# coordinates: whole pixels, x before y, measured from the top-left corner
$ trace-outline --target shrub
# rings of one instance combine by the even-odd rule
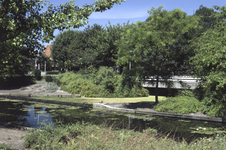
[[[117,82],[115,84],[116,88],[115,86],[115,92],[114,90],[115,97],[142,97],[147,96],[149,92],[148,90],[144,88],[139,85],[139,81],[136,86],[136,84],[134,84],[134,82],[137,83],[136,82],[132,80],[134,79],[126,78],[122,77],[124,76],[120,76],[117,78]]]
[[[41,80],[41,71],[39,69],[35,69],[33,72],[34,76],[35,76],[36,80]]]
[[[219,83],[214,82],[206,85],[205,87],[199,88],[199,96],[205,98],[201,99],[201,105],[200,109],[201,111],[209,116],[218,117],[226,117],[226,86],[222,87],[217,87]]]
[[[45,79],[46,82],[52,82],[53,80],[54,79],[50,76],[46,76]]]
[[[183,96],[194,97],[194,95],[192,91],[190,90],[179,90],[178,92],[178,96]]]
[[[115,76],[117,76],[116,72],[113,71],[113,68],[109,67],[110,68],[106,67],[100,67],[96,74],[95,78],[94,79],[94,83],[97,85],[103,85],[105,90],[110,91],[108,92],[113,93],[115,88],[115,84],[117,81],[117,77]]]
[[[49,92],[54,92],[58,89],[58,85],[56,83],[52,82],[51,82],[47,84],[46,88],[48,91]]]
[[[59,71],[47,71],[46,74],[55,74],[55,75],[59,74]]]
[[[59,82],[62,90],[68,91],[70,93],[75,94],[79,94],[83,95],[87,97],[128,97],[147,96],[148,92],[149,91],[143,88],[139,85],[135,85],[130,82],[126,80],[121,76],[120,76],[115,72],[114,72],[112,68],[102,67],[100,67],[98,71],[94,74],[95,73],[85,74],[86,75],[70,72],[69,72],[58,75],[57,79]]]
[[[194,113],[198,111],[199,109],[200,104],[198,100],[193,97],[183,96],[178,96],[176,97],[170,97],[165,100],[160,102],[159,104],[155,106],[155,110],[158,111],[163,112],[178,113],[185,114],[190,113]]]

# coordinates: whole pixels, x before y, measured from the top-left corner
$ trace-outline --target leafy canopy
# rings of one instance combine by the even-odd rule
[[[23,71],[21,65],[22,59],[29,57],[27,56],[34,57],[39,49],[41,51],[45,48],[37,41],[42,39],[42,42],[48,42],[54,38],[53,33],[55,29],[63,30],[68,29],[72,27],[77,28],[84,25],[88,23],[88,16],[93,12],[104,11],[111,8],[115,4],[121,4],[124,0],[102,0],[96,1],[91,4],[87,4],[81,7],[77,6],[73,1],[63,4],[59,6],[53,6],[53,4],[49,4],[47,9],[41,13],[40,12],[43,7],[49,3],[42,0],[0,0],[0,53],[3,55],[0,55],[0,68],[2,76],[8,75],[12,75],[19,72],[16,68],[18,67]],[[16,67],[15,69],[14,65],[18,66]]]
[[[157,9],[153,8],[148,12],[150,15],[145,22],[138,22],[129,26],[125,33],[123,33],[120,41],[118,41],[118,47],[119,47],[117,64],[120,66],[125,64],[127,67],[130,62],[133,66],[128,70],[126,67],[124,70],[126,75],[133,76],[142,80],[146,78],[154,77],[152,81],[156,81],[156,102],[158,102],[158,93],[157,95],[158,83],[159,77],[166,79],[172,75],[173,75],[173,71],[177,69],[177,58],[181,57],[182,50],[178,49],[174,49],[171,45],[179,41],[181,37],[190,32],[192,32],[197,28],[198,24],[197,17],[191,16],[187,16],[187,14],[180,9],[176,9],[172,11],[162,10],[162,6]],[[189,43],[189,40],[186,41]]]

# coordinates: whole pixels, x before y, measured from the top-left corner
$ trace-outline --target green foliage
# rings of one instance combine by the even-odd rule
[[[0,150],[15,150],[17,149],[10,147],[12,146],[7,145],[4,143],[2,144],[0,144]]]
[[[194,97],[194,95],[192,91],[190,90],[182,90],[178,91],[178,94],[176,95],[181,96]]]
[[[222,16],[218,16],[219,11],[218,10],[217,6],[216,6],[209,8],[206,7],[202,5],[200,5],[199,9],[196,10],[194,16],[198,16],[200,17],[199,22],[199,26],[202,28],[198,28],[196,35],[198,37],[200,37],[202,33],[203,33],[209,29],[213,29],[216,24],[220,21],[222,21]]]
[[[112,8],[114,4],[121,4],[124,0],[102,0],[96,1],[91,4],[86,4],[81,7],[77,6],[73,1],[63,4],[59,6],[53,6],[53,4],[49,4],[46,10],[40,13],[44,6],[48,4],[48,1],[38,0],[20,1],[16,1],[0,0],[0,54],[0,74],[4,76],[9,75],[11,76],[17,74],[24,73],[24,69],[21,65],[23,59],[27,58],[31,58],[35,57],[38,51],[36,50],[43,51],[45,47],[39,43],[40,39],[43,42],[48,42],[55,37],[53,34],[56,28],[62,31],[65,29],[76,28],[83,26],[88,23],[88,16],[90,16],[92,12],[101,12],[106,10]]]
[[[206,137],[193,140],[192,142],[188,142],[185,140],[179,140],[175,137],[176,133],[172,133],[175,138],[171,138],[169,134],[165,135],[156,130],[157,129],[148,128],[140,132],[125,129],[115,130],[118,126],[108,125],[111,127],[107,127],[103,124],[99,125],[95,125],[86,123],[75,123],[77,124],[65,125],[59,125],[54,129],[49,126],[46,127],[41,130],[30,130],[28,134],[25,136],[25,140],[24,145],[26,148],[37,149],[106,149],[115,150],[113,149],[122,150],[130,150],[136,148],[136,149],[149,150],[151,149],[156,150],[165,150],[184,149],[188,150],[199,149],[215,149],[224,150],[226,145],[225,135],[219,133],[215,136],[206,138]],[[162,121],[161,126],[169,125]],[[172,126],[173,129],[175,126]]]
[[[132,83],[127,82],[119,75],[115,72],[114,72],[112,68],[104,67],[100,67],[97,72],[95,69],[91,69],[89,74],[84,74],[68,72],[59,75],[58,78],[62,90],[68,91],[70,93],[75,94],[79,94],[83,95],[87,97],[132,97],[147,96],[148,92],[149,91],[139,86],[130,86],[126,85]]]
[[[225,117],[226,115],[226,86],[225,86],[222,88],[218,88],[219,83],[211,83],[207,84],[206,85],[205,87],[201,87],[199,88],[200,90],[198,94],[199,96],[202,95],[201,104],[200,110],[204,113],[208,115],[208,116],[219,117]]]
[[[46,87],[46,90],[48,90],[48,92],[53,92],[57,91],[59,87],[58,86],[57,84],[53,82],[49,82]]]
[[[27,88],[26,87],[22,87],[19,89],[23,90],[27,90]]]
[[[186,114],[191,113],[195,113],[199,110],[200,104],[200,102],[196,99],[194,97],[184,96],[178,96],[176,97],[170,97],[165,100],[160,102],[156,107],[155,105],[155,110],[158,111],[162,112],[177,113]]]
[[[94,83],[97,85],[103,85],[105,89],[106,90],[111,92],[109,93],[113,93],[115,89],[113,88],[115,88],[115,84],[117,81],[117,73],[113,71],[113,68],[109,67],[111,68],[104,67],[100,67],[96,74],[95,78],[94,79]]]
[[[202,84],[197,91],[196,96],[202,100],[202,104],[201,111],[211,116],[217,116],[221,117],[226,116],[226,111],[225,113],[226,106],[225,91],[226,83],[225,74],[226,76],[225,69],[226,59],[225,55],[226,47],[225,48],[226,42],[226,25],[225,21],[219,21],[213,28],[209,29],[205,32],[198,38],[193,42],[196,47],[195,52],[195,56],[191,60],[193,65],[196,72],[196,76],[202,78]],[[220,13],[226,14],[225,10]]]
[[[53,80],[54,79],[50,76],[46,76],[45,79],[46,82],[52,82]]]
[[[37,80],[41,80],[41,71],[39,69],[35,69],[34,71],[33,69],[33,73],[36,79]]]
[[[153,81],[158,83],[158,82],[159,78],[166,79],[173,75],[174,72],[176,72],[180,63],[184,63],[182,58],[188,57],[188,48],[185,49],[180,46],[175,47],[182,41],[181,38],[184,40],[182,45],[189,45],[192,34],[187,34],[194,32],[196,29],[198,24],[197,17],[193,17],[188,15],[180,9],[176,9],[172,11],[163,10],[161,5],[158,9],[153,8],[148,12],[150,15],[145,22],[137,22],[136,24],[132,24],[128,26],[126,31],[122,33],[122,37],[118,42],[118,55],[117,66],[127,66],[130,64],[132,65],[131,69],[124,68],[124,73],[128,76],[135,76],[142,80],[151,76],[154,78]],[[158,84],[156,86],[156,102],[158,102]]]
[[[127,77],[120,75],[117,79],[114,95],[115,95],[115,97],[144,97],[148,96],[149,91],[146,89],[142,87],[141,87],[139,82],[137,83],[135,82],[137,81],[132,78],[125,78]]]
[[[56,37],[54,42],[51,46],[51,55],[54,61],[55,62],[57,63],[59,68],[66,68],[70,70],[75,64],[73,60],[74,60],[75,53],[69,48],[69,47],[73,40],[78,39],[78,35],[80,34],[80,31],[69,30],[61,33]]]
[[[46,74],[48,75],[49,74],[50,75],[55,74],[55,75],[59,74],[59,71],[47,71]]]

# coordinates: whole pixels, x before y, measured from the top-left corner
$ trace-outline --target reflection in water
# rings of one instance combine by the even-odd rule
[[[34,107],[28,107],[26,108],[30,111],[28,111],[28,116],[23,116],[22,118],[26,119],[26,121],[24,121],[22,125],[31,127],[35,128],[43,126],[42,125],[42,123],[47,124],[52,123],[52,119],[50,115],[50,114],[45,112],[45,107],[40,107],[42,108],[37,111],[38,108]]]
[[[0,101],[0,122],[2,122],[32,127],[36,128],[42,126],[41,123],[49,124],[50,123],[55,124],[59,123],[59,121],[63,124],[81,122],[88,122],[99,125],[104,123],[104,124],[112,126],[115,129],[132,129],[137,131],[141,131],[148,128],[157,128],[159,133],[169,134],[171,136],[176,136],[182,138],[193,139],[196,137],[211,136],[216,133],[220,131],[224,130],[225,124],[217,123],[209,123],[201,121],[175,119],[163,117],[156,117],[148,115],[134,114],[125,114],[125,113],[94,109],[90,108],[85,108],[79,107],[50,104],[36,103],[31,103],[19,101]]]

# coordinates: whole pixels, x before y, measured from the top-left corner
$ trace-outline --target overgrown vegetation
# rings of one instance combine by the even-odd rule
[[[53,92],[57,91],[58,87],[59,88],[57,84],[53,82],[49,82],[48,84],[47,82],[46,89],[47,91],[52,93]]]
[[[0,150],[15,150],[17,149],[13,148],[10,146],[3,143],[4,144],[0,144]]]
[[[219,83],[214,82],[212,83],[207,83],[204,85],[200,85],[197,89],[196,87],[195,93],[196,97],[201,101],[200,105],[200,109],[201,111],[209,116],[218,117],[225,117],[226,115],[226,108],[225,110],[226,104],[226,88],[225,86],[221,87],[217,87],[217,86]]]
[[[181,141],[174,137],[169,136],[169,134],[165,135],[160,133],[158,133],[156,129],[149,128],[141,131],[136,131],[132,130],[122,129],[117,130],[117,126],[111,125],[113,126],[108,127],[104,124],[99,126],[90,124],[82,123],[75,123],[77,124],[65,125],[60,125],[54,129],[50,126],[45,127],[42,131],[38,130],[31,130],[30,133],[25,136],[25,141],[24,145],[26,148],[37,149],[112,149],[122,150],[127,149],[154,149],[158,150],[181,149],[186,149],[190,150],[195,149],[218,149],[223,150],[226,146],[226,139],[224,134],[218,134],[209,138],[203,138],[197,139],[191,142],[192,143],[187,143],[185,139]]]
[[[48,75],[48,76],[45,77],[45,81],[48,82],[52,82],[53,80],[53,78],[52,77]]]
[[[196,113],[199,109],[200,104],[198,100],[193,97],[185,96],[179,96],[175,97],[170,97],[165,100],[160,102],[156,107],[155,105],[155,110],[158,111],[163,112],[178,113],[185,114],[192,113]]]
[[[143,97],[148,95],[148,90],[147,90],[143,88],[139,85],[141,83],[128,83],[128,81],[120,75],[113,71],[113,68],[101,67],[97,70],[95,70],[86,74],[77,73],[69,72],[62,74],[61,73],[58,77],[59,83],[61,85],[61,89],[69,92],[73,94],[79,94],[83,95],[87,97]]]

